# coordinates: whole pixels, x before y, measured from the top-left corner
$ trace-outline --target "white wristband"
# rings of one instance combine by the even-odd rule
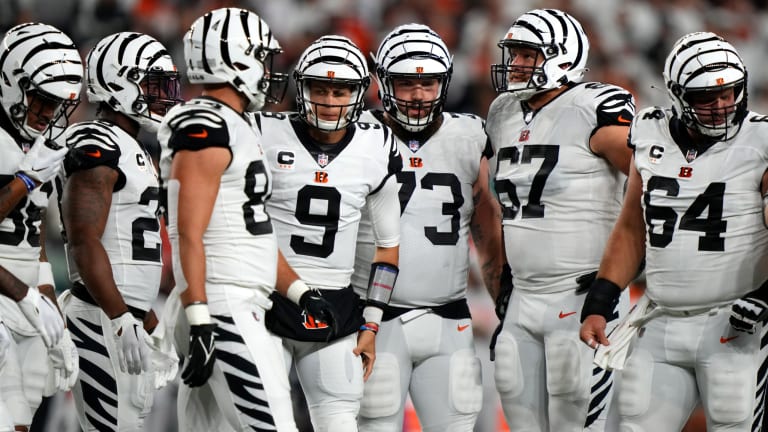
[[[51,265],[50,262],[39,262],[38,279],[37,286],[48,285],[55,286],[55,283]]]
[[[203,303],[196,303],[185,307],[185,313],[188,321],[190,325],[197,325],[210,324],[212,323],[209,311],[207,304]]]
[[[374,323],[380,326],[383,316],[383,310],[378,307],[369,305],[364,308],[363,313],[363,317],[366,323]]]
[[[295,281],[290,284],[286,293],[286,297],[293,302],[298,305],[301,297],[305,292],[309,291],[309,287],[300,279],[296,279]]]

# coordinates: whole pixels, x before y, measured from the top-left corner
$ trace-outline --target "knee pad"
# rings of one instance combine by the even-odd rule
[[[397,359],[393,354],[383,352],[377,355],[373,372],[364,386],[364,394],[361,402],[360,415],[367,418],[375,418],[386,417],[394,415],[400,410],[402,389],[400,383],[400,368]]]
[[[465,349],[453,353],[450,360],[449,373],[449,399],[452,403],[455,410],[463,414],[475,414],[479,413],[482,406],[482,394],[481,367],[479,359],[475,356],[473,350]]]
[[[751,414],[754,402],[756,375],[754,366],[750,363],[732,355],[720,355],[716,354],[711,357],[711,366],[700,370],[706,383],[706,394],[702,394],[702,398],[706,398],[704,405],[707,415],[713,423],[726,424],[737,424],[746,421]]]
[[[498,338],[496,348],[496,356],[494,372],[494,377],[497,390],[503,397],[514,397],[518,396],[523,392],[524,382],[523,372],[521,364],[518,345],[514,337],[510,332],[502,330]]]
[[[546,376],[548,393],[552,396],[563,396],[574,400],[589,398],[589,384],[591,376],[592,367],[588,360],[586,347],[576,337],[564,332],[556,332],[545,341]]]
[[[654,364],[652,356],[648,351],[640,349],[636,349],[630,355],[626,365],[622,372],[621,380],[618,383],[618,404],[619,412],[622,418],[622,430],[634,432],[636,429],[624,429],[634,427],[638,428],[640,426],[624,425],[623,418],[643,415],[648,411],[652,395],[651,392]]]

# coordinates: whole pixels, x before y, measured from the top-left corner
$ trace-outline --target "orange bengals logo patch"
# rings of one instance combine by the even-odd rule
[[[327,78],[331,79],[335,78],[335,71],[331,70],[328,70],[327,73]]]
[[[304,314],[304,320],[303,325],[305,329],[312,330],[316,330],[328,328],[328,324],[320,320],[315,319],[312,315],[308,314]]]

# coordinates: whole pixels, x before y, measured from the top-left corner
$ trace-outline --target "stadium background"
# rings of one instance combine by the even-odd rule
[[[182,36],[194,19],[211,9],[230,6],[245,7],[261,15],[269,24],[286,52],[277,59],[275,70],[289,72],[304,48],[320,35],[336,33],[351,37],[365,53],[375,52],[381,37],[400,23],[417,22],[428,24],[442,36],[454,55],[454,71],[448,98],[448,110],[486,115],[489,104],[495,95],[490,84],[490,64],[501,60],[496,44],[517,16],[532,8],[553,7],[567,11],[580,20],[590,38],[591,45],[586,80],[616,83],[633,92],[638,107],[668,104],[661,75],[664,58],[675,40],[686,32],[706,30],[718,33],[735,45],[742,55],[749,71],[749,101],[751,110],[762,112],[768,110],[768,68],[765,63],[768,46],[768,0],[364,0],[0,0],[0,35],[17,23],[39,21],[54,25],[72,37],[83,55],[102,37],[117,31],[136,31],[148,33],[165,43],[183,73]],[[476,428],[478,432],[505,431],[492,381],[492,366],[488,359],[487,340],[497,322],[491,301],[475,275],[470,276],[470,294],[478,351],[484,367],[486,405]],[[66,289],[66,271],[60,238],[51,234],[48,239],[49,255],[56,272],[58,289]],[[174,408],[172,400],[159,400],[168,406],[157,406],[148,426],[149,432],[170,430]],[[66,409],[53,409],[51,430],[67,430],[73,419]],[[87,119],[94,113],[94,107],[82,102],[73,121]],[[265,107],[269,110],[285,110],[294,107],[293,92],[290,88],[282,105]],[[410,412],[403,431],[419,431],[414,414]],[[185,99],[194,95],[200,90],[182,80]],[[379,106],[374,83],[368,95],[368,107]],[[698,417],[685,432],[705,431],[703,422]],[[57,227],[58,217],[53,210],[49,220]],[[60,401],[59,408],[67,408],[66,401]],[[153,137],[142,136],[155,146]]]

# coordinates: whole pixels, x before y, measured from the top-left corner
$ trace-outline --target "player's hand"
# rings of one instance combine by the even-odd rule
[[[320,292],[314,289],[310,289],[302,294],[299,300],[299,306],[316,320],[320,320],[328,325],[330,329],[328,340],[334,339],[338,329],[338,314],[334,306],[324,298]]]
[[[69,331],[64,328],[64,333],[59,343],[48,351],[48,360],[49,358],[52,383],[55,389],[63,391],[67,391],[71,389],[76,382],[79,372],[79,357],[76,347],[71,339]]]
[[[495,312],[500,321],[503,322],[506,315],[509,302],[514,287],[513,282],[513,278],[510,266],[506,262],[503,266],[500,279],[499,292],[495,301]]]
[[[44,137],[44,135],[40,135],[34,142],[30,150],[26,153],[19,166],[19,171],[41,184],[48,182],[58,174],[62,162],[68,151],[68,147],[58,145],[57,143]]]
[[[576,295],[582,294],[588,292],[593,283],[597,277],[598,271],[595,271],[582,275],[575,279],[578,286],[576,290]]]
[[[594,314],[596,315],[588,315],[581,325],[580,334],[580,339],[591,348],[597,348],[597,344],[606,346],[610,344],[605,333],[606,325],[606,321],[603,316]]]
[[[216,357],[215,350],[214,331],[217,326],[212,323],[210,324],[190,325],[190,333],[189,354],[187,358],[185,367],[182,373],[182,379],[184,383],[190,387],[199,387],[206,383],[212,374]]]
[[[24,298],[17,303],[18,307],[29,322],[40,334],[46,347],[49,349],[53,348],[60,340],[64,331],[64,324],[63,319],[57,308],[50,299],[43,295],[36,289],[30,288]]]
[[[752,334],[754,333],[758,324],[765,321],[768,316],[768,304],[762,300],[754,297],[746,296],[736,300],[731,307],[730,316],[729,320],[731,325],[735,330]]]
[[[139,322],[130,312],[126,312],[116,318],[111,320],[112,330],[118,349],[118,354],[119,364],[121,371],[134,375],[138,375],[149,369],[149,355],[148,348],[146,344],[146,333],[141,322]]]
[[[357,345],[353,351],[356,356],[361,356],[363,365],[364,375],[364,381],[367,381],[373,370],[373,366],[375,362],[375,332],[367,330],[358,331]]]

